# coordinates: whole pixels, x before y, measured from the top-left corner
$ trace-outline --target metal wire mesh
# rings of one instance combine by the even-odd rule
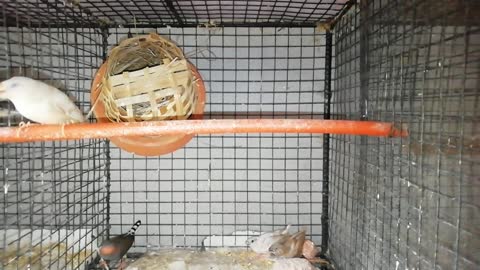
[[[302,134],[298,135],[239,134],[235,135],[196,136],[187,146],[171,154],[159,157],[146,158],[126,153],[116,148],[111,150],[111,215],[112,235],[126,231],[134,220],[141,219],[143,223],[137,235],[133,252],[144,252],[148,247],[163,246],[184,246],[199,247],[206,236],[215,235],[228,235],[235,231],[256,230],[269,231],[289,224],[306,227],[309,234],[318,245],[321,241],[322,181],[322,137]],[[109,44],[116,44],[129,33],[133,35],[154,30],[170,38],[180,45],[203,76],[207,89],[206,118],[269,118],[321,118],[323,111],[323,76],[325,45],[324,34],[315,33],[313,28],[170,28],[155,29],[117,29],[109,36]]]
[[[93,26],[107,25],[112,26],[150,26],[154,27],[162,25],[181,26],[196,26],[201,24],[210,25],[232,25],[271,26],[314,25],[319,22],[327,22],[331,20],[341,11],[347,0],[324,0],[320,1],[312,0],[294,1],[290,0],[246,1],[190,0],[142,1],[118,0],[90,0],[86,1],[68,0],[26,0],[7,2],[4,9],[8,18],[20,18],[23,23],[33,24],[42,26],[52,24],[52,16],[57,25],[76,26],[79,22]]]
[[[73,269],[83,264],[92,257],[91,252],[81,253],[81,251],[95,251],[97,237],[106,233],[107,225],[107,189],[108,179],[104,178],[107,167],[105,154],[108,149],[108,143],[101,140],[84,140],[80,141],[13,144],[0,144],[0,179],[2,194],[0,201],[0,260],[0,269]],[[25,76],[45,81],[69,93],[83,110],[87,111],[89,107],[89,91],[92,75],[102,60],[103,50],[101,31],[92,29],[76,29],[48,27],[40,29],[26,26],[19,19],[5,16],[7,9],[3,4],[0,16],[0,81],[16,75]],[[3,100],[0,104],[1,114],[0,127],[19,125],[20,121],[28,121],[15,113],[13,105]]]
[[[340,269],[479,269],[480,228],[478,195],[480,190],[479,174],[480,160],[478,113],[480,72],[480,23],[474,14],[478,14],[478,1],[369,1],[354,9],[341,19],[336,29],[335,59],[336,63],[336,77],[332,103],[332,113],[337,118],[393,121],[409,125],[410,136],[404,139],[355,138],[346,136],[333,136],[331,156],[330,233],[330,254]]]
[[[222,136],[197,136],[184,148],[166,156],[147,158],[128,154],[102,140],[88,140],[54,143],[2,144],[1,178],[4,194],[0,200],[1,216],[0,249],[13,248],[13,259],[21,260],[23,254],[41,253],[47,269],[77,268],[93,256],[67,256],[80,250],[94,250],[107,235],[124,233],[136,219],[142,220],[132,252],[143,252],[158,245],[199,247],[204,237],[215,234],[224,235],[240,230],[269,231],[290,224],[306,227],[310,238],[329,249],[323,249],[339,269],[475,269],[479,267],[480,205],[475,197],[480,194],[478,125],[479,119],[480,29],[478,17],[478,1],[396,1],[392,0],[366,1],[362,7],[355,6],[335,24],[334,37],[316,32],[313,26],[333,19],[347,3],[343,0],[303,1],[97,1],[26,0],[1,2],[0,55],[0,80],[19,74],[47,81],[72,95],[85,113],[89,110],[89,90],[92,77],[111,47],[128,36],[155,31],[171,38],[181,46],[205,79],[207,94],[206,118],[327,118],[331,118],[393,121],[409,125],[410,137],[401,139],[336,136],[238,134]],[[11,103],[1,102],[1,127],[16,125],[23,119],[13,111]],[[328,53],[334,51],[335,80],[332,89],[328,83],[331,72]],[[46,241],[67,243],[67,248],[60,253]],[[27,258],[30,266],[38,262]]]

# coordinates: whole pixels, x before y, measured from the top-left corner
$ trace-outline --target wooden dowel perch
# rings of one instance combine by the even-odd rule
[[[393,123],[361,121],[328,120],[286,119],[223,119],[221,120],[188,120],[145,122],[115,123],[87,123],[63,125],[46,125],[32,124],[21,127],[6,127],[0,128],[0,142],[5,143],[61,140],[104,138],[109,138],[127,136],[154,136],[184,134],[215,134],[238,133],[311,133],[320,134],[324,133],[337,134],[360,135],[387,137],[400,137],[409,135],[407,130],[395,127]]]

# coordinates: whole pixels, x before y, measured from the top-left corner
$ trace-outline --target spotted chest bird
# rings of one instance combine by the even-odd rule
[[[0,100],[10,100],[14,105],[17,111],[22,115],[32,121],[43,124],[67,124],[71,123],[84,122],[85,118],[80,110],[65,93],[54,87],[43,82],[26,77],[16,76],[0,83]]]
[[[135,232],[141,224],[141,222],[139,219],[131,228],[127,233],[120,235],[114,237],[103,241],[98,250],[100,257],[105,260],[107,265],[115,264],[123,258],[126,254],[133,244],[135,236]]]

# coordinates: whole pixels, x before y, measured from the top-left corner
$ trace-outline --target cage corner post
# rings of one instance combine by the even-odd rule
[[[104,62],[107,58],[108,54],[108,42],[109,30],[108,26],[104,25],[100,28],[102,39],[102,59]]]
[[[111,175],[110,170],[111,166],[110,141],[107,137],[106,139],[103,139],[104,143],[105,164],[104,169],[104,174],[106,193],[106,211],[107,215],[106,220],[106,239],[110,238],[111,217],[110,212],[111,202],[110,204],[111,194]],[[106,26],[102,26],[100,30],[101,30],[102,42],[102,59],[104,62],[107,58],[108,52],[108,44],[109,28]]]
[[[323,135],[323,166],[322,197],[322,212],[321,216],[322,230],[321,255],[325,256],[328,251],[329,231],[329,177],[330,169],[329,171],[330,161],[330,134],[327,133]],[[325,53],[325,69],[324,104],[324,119],[328,120],[331,119],[331,101],[332,93],[331,89],[332,75],[331,77],[332,60],[333,34],[328,30],[325,35],[326,42]]]

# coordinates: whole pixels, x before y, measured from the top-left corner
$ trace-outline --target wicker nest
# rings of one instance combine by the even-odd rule
[[[205,101],[205,86],[198,70],[186,60],[181,50],[170,41],[155,34],[150,34],[125,40],[113,49],[109,57],[100,67],[96,74],[92,83],[90,101],[98,123],[115,122],[186,119],[201,119],[204,113]],[[180,134],[178,135],[115,137],[109,138],[113,143],[125,151],[145,156],[156,156],[170,153],[182,147],[193,138],[194,134]]]
[[[187,119],[194,111],[198,99],[196,79],[182,51],[171,41],[152,33],[148,35],[139,36],[125,40],[112,50],[107,62],[107,68],[101,83],[101,98],[105,107],[105,115],[111,122],[132,122],[158,120],[164,120]]]

